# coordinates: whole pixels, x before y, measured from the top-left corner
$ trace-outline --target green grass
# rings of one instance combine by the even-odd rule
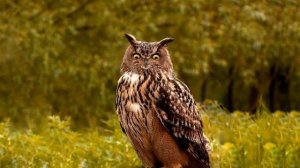
[[[141,167],[141,163],[120,129],[116,118],[108,121],[107,124],[109,129],[102,129],[96,128],[78,132],[70,130],[70,120],[62,121],[59,117],[53,116],[48,116],[48,122],[43,131],[36,133],[30,130],[16,130],[9,121],[0,123],[0,167],[60,167],[64,168],[75,167],[80,167],[84,168],[89,167]],[[244,113],[238,111],[231,114],[227,114],[223,112],[204,113],[202,116],[205,126],[205,133],[210,139],[212,144],[213,150],[210,154],[212,167],[275,167],[296,167],[300,165],[300,112],[294,112],[287,113],[277,112],[273,114],[263,113],[258,116],[255,119]]]

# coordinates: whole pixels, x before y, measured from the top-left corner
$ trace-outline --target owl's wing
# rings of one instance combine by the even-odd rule
[[[158,117],[162,123],[175,138],[177,142],[183,149],[188,151],[192,156],[199,160],[208,165],[209,163],[208,153],[205,147],[207,141],[204,136],[202,128],[203,128],[202,122],[200,116],[200,112],[197,108],[194,100],[187,86],[182,82],[178,80],[174,79],[167,83],[159,89],[159,94],[156,105],[157,109],[157,113]]]

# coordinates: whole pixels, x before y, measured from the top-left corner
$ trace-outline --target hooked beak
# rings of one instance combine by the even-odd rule
[[[149,66],[143,66],[145,65],[141,66],[142,69],[147,70],[151,67]]]
[[[144,63],[141,67],[142,69],[146,70],[150,68],[150,66],[148,64],[148,60],[146,59],[145,58]]]

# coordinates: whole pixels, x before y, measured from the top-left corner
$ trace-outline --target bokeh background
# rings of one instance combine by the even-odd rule
[[[129,45],[123,33],[132,33],[138,40],[157,41],[168,36],[176,39],[168,46],[177,76],[189,86],[197,102],[204,102],[207,110],[202,113],[205,134],[210,139],[213,150],[210,154],[212,168],[269,168],[298,168],[300,164],[300,79],[300,0],[294,0],[109,0],[0,0],[0,167],[36,167],[87,168],[142,167],[140,162],[125,135],[121,132],[115,110],[115,93],[121,61],[126,48]]]
[[[100,125],[102,119],[108,119],[115,112],[114,103],[116,85],[119,77],[119,69],[123,54],[128,44],[123,33],[132,33],[138,40],[157,41],[167,36],[176,38],[169,48],[178,78],[187,83],[197,101],[216,100],[222,104],[230,111],[239,110],[254,113],[262,103],[271,111],[280,110],[285,111],[300,110],[300,19],[299,0],[271,0],[267,1],[253,0],[226,0],[222,1],[214,0],[159,1],[151,0],[122,0],[114,1],[92,0],[74,0],[54,1],[50,0],[36,1],[28,0],[16,1],[2,0],[0,6],[0,119],[11,118],[12,121],[25,125],[29,122],[41,122],[40,118],[45,115],[54,114],[64,117],[70,116],[77,125],[88,126]]]

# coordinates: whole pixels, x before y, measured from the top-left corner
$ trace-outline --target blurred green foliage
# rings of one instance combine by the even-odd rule
[[[137,167],[141,167],[141,163],[132,148],[127,139],[120,129],[117,117],[106,122],[110,129],[100,130],[94,128],[84,132],[75,132],[70,130],[70,120],[62,120],[57,116],[49,116],[47,122],[47,127],[42,133],[36,134],[31,129],[25,131],[15,130],[10,122],[7,121],[0,124],[0,167],[47,167],[70,168],[74,167],[85,168],[94,167],[105,168],[118,167],[122,168]],[[300,164],[300,113],[295,111],[288,113],[284,113],[279,111],[272,114],[263,111],[255,120],[247,113],[237,111],[231,114],[218,111],[212,111],[209,113],[203,113],[205,134],[210,138],[213,150],[210,154],[212,168],[228,167],[235,168],[249,168],[282,167],[297,168]]]
[[[150,41],[159,40],[167,36],[175,37],[176,41],[169,46],[170,51],[178,77],[188,84],[197,100],[215,99],[223,103],[231,112],[235,109],[255,112],[261,99],[272,111],[279,109],[286,111],[300,110],[300,86],[300,59],[299,54],[300,42],[300,20],[299,1],[295,0],[224,0],[220,1],[192,0],[181,1],[177,0],[164,1],[152,0],[147,1],[135,0],[104,1],[100,0],[72,0],[58,1],[44,0],[40,1],[24,0],[20,1],[0,0],[0,120],[9,117],[14,122],[24,125],[32,123],[42,123],[41,117],[51,114],[59,115],[64,118],[72,116],[72,127],[85,126],[93,126],[101,124],[101,119],[108,119],[114,110],[115,87],[119,76],[119,68],[124,51],[128,44],[122,35],[126,32],[134,34],[138,39]]]
[[[8,122],[4,122],[0,124],[0,168],[11,167],[46,167],[69,168],[78,167],[82,168],[95,167],[132,167],[139,164],[139,162],[132,148],[123,134],[119,129],[117,120],[110,120],[109,122],[114,125],[113,131],[109,130],[101,131],[95,129],[81,133],[71,131],[70,126],[70,120],[63,121],[57,116],[48,116],[47,129],[44,129],[45,132],[38,134],[33,133],[32,130],[21,131],[13,129],[12,125]],[[104,132],[107,136],[103,135]]]

